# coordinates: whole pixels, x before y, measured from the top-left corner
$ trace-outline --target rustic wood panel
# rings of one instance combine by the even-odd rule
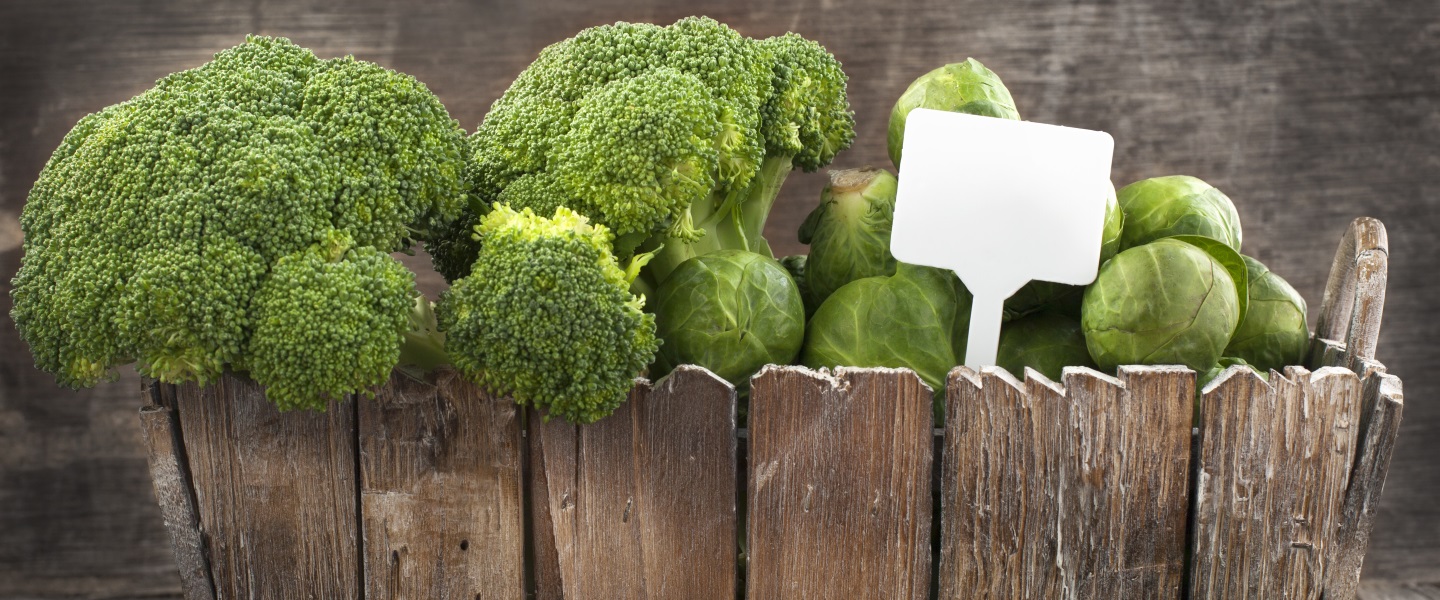
[[[521,413],[510,399],[489,396],[453,372],[446,370],[426,382],[398,372],[374,399],[358,401],[361,521],[363,536],[365,598],[414,598],[515,599],[525,595],[521,465],[523,449]]]
[[[1244,226],[1244,250],[1293,282],[1317,315],[1337,234],[1358,215],[1375,216],[1390,225],[1389,290],[1377,355],[1417,398],[1440,394],[1440,319],[1433,318],[1440,293],[1440,242],[1434,173],[1440,168],[1440,35],[1440,4],[1429,0],[1362,0],[1171,3],[1158,0],[1039,2],[907,0],[837,0],[820,3],[597,1],[552,0],[523,3],[361,0],[338,7],[318,1],[223,3],[204,0],[19,0],[0,3],[0,280],[0,314],[9,314],[9,281],[19,263],[18,215],[36,175],[65,132],[84,114],[131,97],[168,72],[197,65],[249,33],[286,35],[328,57],[350,53],[413,74],[432,88],[468,130],[539,48],[589,25],[621,20],[665,22],[689,14],[710,14],[754,36],[793,30],[822,42],[846,64],[859,129],[856,144],[835,162],[838,168],[885,164],[885,121],[893,101],[913,77],[942,63],[974,56],[1003,75],[1027,119],[1102,129],[1116,137],[1115,183],[1161,174],[1186,173],[1202,177],[1235,198]],[[162,596],[180,591],[168,535],[155,502],[134,402],[140,382],[132,371],[92,390],[63,390],[34,368],[11,324],[0,315],[0,596]],[[1440,402],[1413,402],[1395,446],[1388,487],[1379,502],[1365,576],[1411,581],[1440,581],[1440,469]],[[801,252],[794,231],[817,200],[825,175],[796,173],[787,184],[766,229],[777,253]],[[433,295],[438,279],[422,271],[421,281]],[[408,263],[424,269],[423,256]]]
[[[177,392],[179,417],[218,599],[253,598],[355,598],[360,592],[355,411],[355,401],[331,403],[326,412],[291,411],[284,414],[264,398],[262,387],[247,378],[226,375],[210,386],[181,385]]]
[[[532,452],[530,460],[538,495],[531,499],[532,531],[541,541],[536,544],[537,598],[734,598],[737,548],[736,509],[736,393],[730,385],[704,369],[686,365],[655,384],[639,381],[629,399],[611,416],[592,425],[574,426],[557,419],[547,422],[531,419]]]
[[[1194,559],[1191,565],[1190,598],[1321,598],[1329,557],[1337,540],[1342,502],[1353,462],[1359,424],[1360,382],[1352,372],[1328,367],[1313,373],[1293,366],[1284,373],[1271,372],[1268,383],[1249,369],[1231,369],[1208,387],[1200,403],[1200,453],[1196,460],[1193,518]]]
[[[979,373],[960,366],[950,376],[941,504],[942,523],[940,598],[1150,598],[1179,596],[1183,569],[1193,376],[1186,370],[1163,367],[1140,370],[1123,367],[1118,380],[1087,369],[1067,369],[1062,388],[1029,369],[1022,384],[1001,369],[987,368]]]
[[[752,381],[749,412],[748,567],[748,599],[761,600],[780,598],[924,599],[929,596],[931,511],[932,393],[912,371],[889,369],[837,369],[833,375],[801,368],[767,366]]]
[[[1384,488],[1404,409],[1404,397],[1400,380],[1381,371],[1365,376],[1361,402],[1361,426],[1357,456],[1341,511],[1337,540],[1328,559],[1330,564],[1326,573],[1326,600],[1346,600],[1357,595],[1366,554],[1370,545],[1381,494]]]
[[[188,600],[215,600],[215,590],[201,532],[198,511],[181,439],[179,421],[174,409],[173,386],[160,385],[153,381],[146,381],[144,393],[150,400],[150,404],[140,409],[140,418],[148,451],[149,469],[157,501],[169,535],[180,577],[181,589]],[[161,399],[162,393],[173,397]]]
[[[1385,226],[1379,221],[1369,217],[1357,219],[1345,230],[1331,267],[1315,328],[1315,339],[1343,341],[1353,358],[1374,358],[1377,346],[1386,294],[1389,244]]]

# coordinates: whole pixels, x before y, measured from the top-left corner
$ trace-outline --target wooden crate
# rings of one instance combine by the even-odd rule
[[[210,387],[150,385],[142,413],[157,498],[171,535],[187,598],[857,598],[1277,598],[1353,598],[1403,406],[1400,382],[1372,359],[1384,297],[1387,241],[1379,221],[1359,219],[1345,235],[1331,273],[1308,367],[1291,367],[1264,380],[1244,370],[1231,371],[1205,389],[1194,421],[1194,372],[1174,367],[1122,367],[1114,378],[1088,369],[1068,369],[1059,383],[1028,370],[1022,382],[1003,370],[955,368],[948,381],[946,427],[931,429],[931,392],[908,370],[767,367],[752,381],[748,431],[737,428],[734,388],[703,369],[688,366],[653,384],[641,380],[615,415],[588,427],[546,422],[443,371],[425,382],[397,374],[375,399],[339,403],[324,413],[279,413],[251,380],[229,377]]]

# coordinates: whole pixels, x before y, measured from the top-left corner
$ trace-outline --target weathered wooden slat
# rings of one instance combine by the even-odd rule
[[[1341,341],[1355,357],[1374,358],[1383,312],[1388,274],[1388,238],[1384,225],[1377,219],[1362,217],[1354,220],[1343,235],[1329,273],[1316,326],[1316,340]]]
[[[218,598],[355,598],[360,594],[360,563],[358,553],[355,410],[353,401],[331,403],[326,412],[293,411],[282,413],[266,400],[260,386],[249,379],[226,375],[210,386],[181,385],[176,393],[185,446]]]
[[[1087,369],[1067,369],[1063,389],[1029,369],[1023,385],[1000,369],[986,368],[980,373],[961,367],[951,374],[942,487],[941,598],[1178,598],[1183,571],[1193,375],[1187,370],[1171,368],[1122,369],[1119,381]]]
[[[1399,378],[1378,371],[1365,377],[1361,405],[1363,426],[1356,460],[1342,508],[1338,528],[1338,540],[1329,556],[1330,566],[1326,573],[1325,600],[1348,600],[1355,597],[1359,588],[1361,572],[1373,529],[1380,496],[1383,489],[1404,409],[1403,391]]]
[[[1055,452],[1066,451],[1065,445],[1053,446],[1036,441],[1060,437],[1070,430],[1062,424],[1062,403],[1044,388],[1031,395],[1006,372],[989,370],[982,373],[960,367],[950,374],[942,471],[940,513],[942,519],[939,580],[940,598],[964,598],[1049,597],[1058,587],[1059,574],[1037,565],[1058,551],[1057,517],[1051,474],[1057,470]]]
[[[364,585],[366,598],[419,598],[514,599],[524,596],[524,555],[521,474],[523,440],[520,413],[509,399],[492,397],[448,370],[435,374],[432,383],[397,372],[372,400],[358,401],[361,521],[363,535]]]
[[[912,372],[892,369],[837,369],[834,376],[797,367],[767,367],[752,380],[749,417],[748,550],[748,598],[759,600],[780,598],[921,599],[928,597],[930,567],[932,424],[931,392]]]
[[[532,418],[531,491],[543,494],[532,498],[532,530],[535,535],[537,598],[554,598],[557,590],[566,598],[734,598],[737,553],[735,395],[733,387],[702,368],[685,366],[653,385],[639,381],[629,400],[612,415],[592,425],[574,426],[556,419],[546,423]]]
[[[152,404],[140,409],[140,418],[148,453],[148,463],[156,498],[170,539],[180,577],[181,590],[187,600],[214,600],[215,591],[200,529],[200,524],[180,436],[179,423],[174,411],[161,400],[162,389],[171,387],[148,379],[144,385],[146,395],[152,398]]]
[[[1357,376],[1346,370],[1328,367],[1312,373],[1300,368],[1288,368],[1286,373],[1272,372],[1268,383],[1252,371],[1238,368],[1226,372],[1204,393],[1200,407],[1200,447],[1193,499],[1193,555],[1189,598],[1321,598],[1328,556],[1336,540],[1342,498],[1349,479],[1359,425],[1360,387]]]

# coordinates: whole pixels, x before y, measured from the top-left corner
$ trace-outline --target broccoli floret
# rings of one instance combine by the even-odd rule
[[[545,49],[494,105],[472,137],[467,179],[479,201],[530,207],[541,215],[563,205],[614,231],[616,252],[623,258],[636,251],[655,253],[636,288],[653,288],[682,260],[727,248],[770,253],[761,235],[771,204],[792,167],[813,171],[827,164],[853,141],[854,125],[846,94],[846,78],[837,60],[819,45],[794,34],[754,41],[709,18],[687,18],[668,26],[621,23],[591,28]],[[439,263],[466,264],[476,246],[448,242],[431,248]]]
[[[209,381],[226,369],[264,368],[273,397],[293,406],[318,406],[316,393],[335,397],[374,384],[379,363],[392,362],[398,348],[376,347],[378,338],[350,349],[349,379],[316,357],[338,357],[340,348],[303,348],[301,340],[321,340],[352,324],[341,315],[368,314],[376,324],[408,317],[413,303],[385,296],[399,273],[378,261],[450,227],[464,205],[465,136],[436,97],[414,78],[348,57],[325,60],[283,38],[248,37],[243,45],[218,53],[210,63],[165,77],[139,96],[83,118],[69,133],[43,169],[23,211],[24,257],[13,284],[13,319],[40,367],[70,387],[94,385],[119,365],[136,362],[137,370],[166,382]],[[311,247],[347,238],[345,258],[320,268]],[[260,313],[280,314],[308,305],[335,319],[297,317],[261,323]],[[348,297],[358,305],[345,309],[323,303]],[[295,271],[302,267],[319,270],[307,277]],[[288,309],[276,298],[290,293]]]
[[[398,363],[416,293],[413,274],[390,255],[370,246],[355,248],[349,234],[336,230],[327,235],[324,241],[303,252],[280,258],[251,302],[254,327],[245,361],[252,377],[266,387],[266,397],[282,409],[303,408],[324,409],[328,400],[338,400],[359,390],[373,397],[370,387],[383,384]]]
[[[436,304],[437,315],[453,365],[464,375],[497,394],[509,394],[518,403],[543,409],[547,418],[557,416],[571,422],[589,423],[610,414],[625,400],[635,378],[652,359],[658,347],[653,316],[641,311],[644,300],[629,293],[629,276],[611,253],[612,234],[602,225],[592,225],[583,217],[565,207],[557,208],[552,219],[535,215],[528,207],[518,212],[505,205],[498,205],[474,229],[480,240],[478,256],[469,275],[454,282]]]

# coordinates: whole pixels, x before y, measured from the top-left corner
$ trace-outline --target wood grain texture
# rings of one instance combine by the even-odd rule
[[[557,419],[546,422],[531,418],[531,469],[543,484],[530,489],[544,493],[531,499],[532,529],[536,538],[537,598],[734,598],[737,551],[735,390],[705,369],[685,365],[655,384],[639,381],[628,401],[609,417],[590,425],[574,426]]]
[[[752,381],[749,413],[748,532],[748,599],[763,600],[782,598],[927,599],[930,573],[932,433],[932,393],[912,371],[892,369],[837,369],[833,375],[797,367],[771,366],[765,367]]]
[[[960,366],[950,376],[941,503],[940,598],[1179,598],[1183,573],[1193,377],[1189,371],[1174,368],[1122,369],[1119,380],[1085,369],[1066,369],[1063,388],[1029,369],[1022,384],[1001,369],[987,368],[978,373]]]
[[[295,411],[283,413],[265,399],[261,387],[250,379],[226,374],[210,386],[180,385],[175,397],[218,600],[253,598],[354,598],[360,596],[360,575],[355,416],[355,401],[331,403],[326,412]]]
[[[358,401],[361,522],[363,534],[365,599],[413,598],[516,599],[525,595],[521,465],[523,448],[521,414],[512,400],[490,396],[447,369],[424,381],[397,372],[372,400]]]
[[[1189,598],[1320,598],[1338,533],[1342,503],[1352,467],[1359,425],[1360,381],[1351,371],[1325,367],[1313,373],[1298,367],[1289,367],[1284,374],[1272,371],[1268,382],[1246,369],[1229,369],[1207,387],[1200,402],[1200,452],[1197,456],[1192,529],[1194,559],[1191,565]]]
[[[1386,229],[1380,221],[1372,218],[1358,218],[1345,230],[1331,267],[1315,328],[1315,339],[1340,341],[1345,343],[1353,358],[1374,358],[1379,336],[1386,294],[1389,245]]]
[[[629,0],[494,2],[356,0],[341,7],[317,0],[223,3],[206,0],[14,0],[0,3],[0,316],[9,313],[9,282],[19,264],[18,215],[38,172],[66,132],[81,116],[135,95],[169,72],[196,66],[249,33],[285,35],[327,57],[350,53],[414,75],[433,89],[463,126],[472,131],[492,102],[541,48],[584,27],[619,20],[667,22],[688,14],[708,14],[756,37],[793,30],[821,42],[845,63],[858,125],[856,145],[838,157],[835,168],[885,165],[886,118],[896,97],[914,77],[938,65],[974,56],[1003,76],[1026,119],[1105,130],[1116,139],[1114,181],[1119,186],[1143,177],[1179,173],[1200,176],[1235,199],[1244,227],[1244,250],[1290,281],[1318,312],[1337,236],[1357,216],[1374,216],[1389,225],[1389,275],[1385,320],[1375,354],[1417,399],[1440,395],[1440,319],[1433,318],[1440,292],[1440,237],[1433,234],[1440,215],[1434,173],[1440,170],[1440,41],[1440,4],[1430,0],[1268,0],[1177,4],[1160,0],[1050,2],[986,0],[832,0],[803,3]],[[116,381],[88,390],[65,390],[37,370],[7,317],[0,317],[0,597],[161,596],[181,591],[168,536],[156,505],[134,402],[140,380],[127,368]],[[1365,565],[1366,578],[1440,582],[1440,469],[1440,403],[1419,401],[1407,407]],[[767,224],[767,237],[778,254],[803,252],[794,232],[818,199],[825,173],[792,174]],[[442,286],[421,257],[406,259],[431,295]]]
[[[1359,591],[1362,568],[1370,545],[1382,491],[1385,485],[1404,410],[1404,397],[1400,379],[1382,372],[1373,372],[1365,376],[1360,408],[1361,426],[1357,456],[1341,511],[1336,544],[1332,546],[1326,578],[1326,600],[1346,600],[1355,596]]]
[[[151,403],[140,409],[140,418],[148,451],[148,461],[156,499],[169,534],[184,596],[189,600],[215,600],[215,590],[201,532],[199,516],[180,433],[179,421],[174,408],[173,399],[161,400],[161,394],[173,394],[173,387],[147,380],[143,394]]]

